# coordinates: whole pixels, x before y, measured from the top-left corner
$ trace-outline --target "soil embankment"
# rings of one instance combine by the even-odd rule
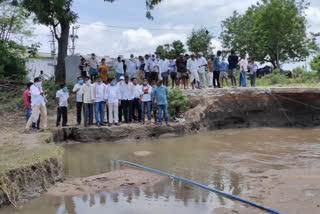
[[[271,127],[314,127],[320,125],[320,89],[316,88],[228,88],[226,89],[212,89],[189,91],[185,91],[190,97],[192,109],[185,113],[185,122],[170,123],[170,126],[159,126],[153,125],[143,126],[135,124],[125,125],[121,125],[120,127],[100,128],[93,127],[89,128],[83,128],[75,127],[53,130],[55,143],[64,143],[69,140],[86,143],[101,141],[105,142],[126,141],[138,141],[148,139],[155,139],[171,137],[178,137],[197,133],[203,131],[232,128]]]
[[[58,196],[72,196],[88,194],[92,194],[100,192],[107,192],[116,191],[128,187],[149,186],[153,185],[160,182],[166,178],[166,177],[146,171],[136,169],[128,168],[124,168],[122,169],[94,176],[83,178],[77,178],[69,179],[62,183],[58,183],[50,188],[47,193],[47,195]]]

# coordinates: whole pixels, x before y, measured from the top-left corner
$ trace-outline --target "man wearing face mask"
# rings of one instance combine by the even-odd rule
[[[151,60],[149,63],[149,67],[151,72],[151,81],[156,81],[158,80],[160,68],[159,67],[159,62],[156,58],[155,55],[152,55]]]
[[[132,113],[132,117],[135,122],[141,122],[141,110],[140,101],[141,89],[141,85],[139,85],[136,78],[132,78],[131,80],[133,85],[133,100],[132,107],[133,105]]]
[[[77,117],[77,125],[79,126],[81,123],[81,118],[83,103],[83,92],[82,87],[83,89],[83,84],[84,82],[82,77],[78,77],[78,83],[74,85],[73,91],[72,91],[75,95],[76,93],[76,101]]]
[[[106,105],[108,106],[109,120],[109,126],[113,126],[113,122],[117,127],[119,124],[118,111],[118,107],[121,103],[121,100],[120,91],[115,78],[112,78],[110,85],[105,89],[105,95]]]
[[[104,125],[105,111],[105,95],[104,97],[105,89],[105,85],[102,81],[102,78],[98,76],[97,78],[97,82],[92,85],[91,88],[91,96],[92,102],[94,105],[95,114],[96,124],[98,127],[102,126],[106,126]]]
[[[32,111],[31,115],[27,123],[25,128],[25,132],[26,134],[30,134],[30,126],[40,110],[42,119],[43,121],[43,130],[46,130],[47,128],[47,114],[46,103],[45,94],[47,94],[47,90],[43,91],[42,87],[42,83],[40,78],[35,78],[34,81],[34,83],[30,88],[31,101]]]
[[[127,74],[130,80],[133,78],[136,78],[137,74],[137,70],[138,66],[137,61],[135,59],[133,53],[132,55],[131,53],[130,58],[131,59],[127,60]]]
[[[143,80],[143,85],[141,91],[141,95],[140,99],[141,105],[141,116],[142,124],[145,124],[145,108],[147,107],[148,124],[152,123],[151,122],[151,102],[152,88],[148,83],[147,79],[145,77]]]
[[[131,123],[132,121],[132,109],[133,91],[133,84],[130,82],[128,77],[126,76],[124,82],[120,82],[119,86],[121,97],[121,102],[124,119],[126,123]]]
[[[82,88],[83,92],[83,96],[84,114],[84,126],[87,127],[93,125],[93,106],[91,96],[91,81],[89,77],[87,76],[85,76],[84,79],[85,83]]]
[[[68,112],[67,107],[68,107],[69,93],[67,87],[64,85],[66,84],[61,84],[60,87],[61,89],[56,92],[57,110],[57,115],[56,126],[58,127],[60,126],[61,116],[62,118],[62,125],[63,127],[67,126],[68,116],[67,117]]]

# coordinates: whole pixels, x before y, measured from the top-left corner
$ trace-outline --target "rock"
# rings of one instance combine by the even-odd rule
[[[140,157],[144,157],[149,156],[153,154],[151,151],[138,151],[134,152],[134,155]]]

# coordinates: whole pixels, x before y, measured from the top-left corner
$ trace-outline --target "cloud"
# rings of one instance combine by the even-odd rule
[[[306,11],[308,21],[309,27],[310,25],[309,31],[314,32],[320,32],[320,8],[318,7],[309,7]]]

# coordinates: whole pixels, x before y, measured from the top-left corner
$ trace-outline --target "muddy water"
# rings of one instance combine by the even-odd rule
[[[236,195],[249,196],[250,188],[249,175],[262,173],[271,170],[304,169],[320,169],[320,129],[280,129],[262,128],[264,129],[225,130],[205,133],[195,136],[136,143],[117,143],[79,144],[67,145],[65,155],[65,173],[67,177],[84,177],[98,174],[112,170],[116,170],[117,166],[110,160],[119,159],[130,161],[175,174]],[[18,211],[11,208],[0,209],[0,214],[27,213],[39,214],[46,213],[60,214],[113,213],[119,214],[152,213],[184,213],[188,214],[199,213],[238,213],[231,207],[241,204],[188,184],[169,179],[152,187],[142,187],[123,190],[111,193],[103,193],[73,197],[65,197],[57,198],[45,196],[24,204],[22,209]],[[145,157],[138,157],[133,154],[137,151],[151,151],[152,155]],[[247,207],[245,213],[253,213],[251,208]],[[230,210],[227,212],[219,212],[222,207]]]

